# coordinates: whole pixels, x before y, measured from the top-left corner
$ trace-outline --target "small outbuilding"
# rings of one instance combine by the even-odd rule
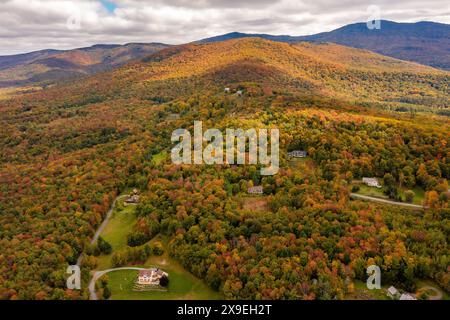
[[[417,300],[413,295],[406,293],[405,293],[401,295],[399,300]]]
[[[399,291],[393,286],[392,286],[387,289],[387,294],[390,298],[395,299],[398,297],[399,293]]]
[[[305,158],[307,156],[307,152],[302,150],[293,150],[295,151],[288,152],[288,157],[293,158]]]
[[[248,188],[248,193],[251,194],[263,194],[263,187],[261,186],[256,186]]]

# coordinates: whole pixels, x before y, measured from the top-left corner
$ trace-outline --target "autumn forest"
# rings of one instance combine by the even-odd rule
[[[450,120],[450,72],[332,43],[284,43],[255,38],[245,38],[212,43],[171,46],[113,70],[59,83],[0,96],[0,299],[89,299],[88,285],[94,270],[101,270],[103,256],[111,254],[111,267],[143,265],[148,258],[164,254],[224,299],[370,299],[361,287],[365,285],[368,265],[377,265],[381,269],[383,286],[392,286],[426,300],[428,293],[421,290],[423,280],[440,289],[445,297],[450,293]],[[280,172],[273,176],[261,176],[259,165],[174,165],[170,157],[172,131],[181,127],[193,131],[194,121],[202,121],[207,128],[277,128],[280,132]],[[91,244],[92,238],[118,196],[128,193],[139,189],[140,201],[132,211],[134,221],[125,235],[123,249],[111,252],[107,239]],[[73,290],[66,288],[67,266],[76,264],[81,255],[82,290]],[[381,188],[370,188],[362,183],[364,177],[376,177]],[[304,150],[308,156],[298,159],[287,156],[293,150]],[[262,195],[249,194],[248,189],[262,185]],[[354,196],[381,198],[387,202],[368,201]]]

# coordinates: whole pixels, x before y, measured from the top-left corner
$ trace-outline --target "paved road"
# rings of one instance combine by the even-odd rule
[[[95,272],[90,282],[88,287],[90,296],[90,300],[98,300],[98,298],[95,289],[95,285],[98,279],[102,277],[104,275],[110,272],[118,271],[123,270],[138,270],[136,271],[143,270],[148,270],[148,268],[127,267],[123,267],[119,268],[116,268],[99,271]]]
[[[390,204],[393,205],[406,207],[418,209],[424,209],[425,207],[421,205],[410,204],[408,203],[397,202],[389,200],[378,198],[363,195],[352,193],[351,192],[351,197],[353,198],[371,201],[382,203]]]
[[[117,202],[120,198],[129,197],[128,195],[123,195],[116,197],[116,198],[113,202],[104,220],[97,230],[92,239],[90,243],[92,244],[96,243],[100,235],[108,223],[111,217]],[[81,255],[78,257],[76,265],[80,267],[83,259],[83,254],[79,254]]]

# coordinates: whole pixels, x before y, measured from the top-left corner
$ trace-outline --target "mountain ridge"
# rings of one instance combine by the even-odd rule
[[[417,64],[383,56],[372,52],[328,43],[291,43],[276,42],[259,38],[246,38],[206,44],[191,44],[166,48],[133,63],[112,71],[92,76],[82,80],[60,85],[46,93],[54,95],[56,104],[59,99],[60,90],[73,97],[85,96],[93,99],[83,98],[81,103],[77,97],[71,104],[75,105],[84,104],[88,101],[101,101],[123,95],[127,98],[138,97],[160,103],[174,99],[182,92],[188,96],[200,92],[216,93],[228,86],[238,86],[252,83],[278,91],[288,90],[304,94],[338,98],[344,101],[363,101],[382,102],[392,104],[406,103],[427,106],[442,107],[449,104],[445,91],[449,76],[448,72]]]
[[[267,34],[251,34],[234,32],[200,40],[191,43],[174,46],[158,43],[129,43],[124,45],[112,44],[101,44],[70,50],[57,50],[51,49],[10,56],[0,56],[0,88],[5,87],[52,84],[60,81],[77,78],[114,69],[135,60],[161,59],[165,57],[152,55],[164,49],[171,47],[170,54],[174,54],[185,46],[193,44],[206,44],[244,38],[260,38],[272,41],[290,43],[306,42],[321,43],[334,43],[354,48],[367,50],[390,57],[402,60],[430,66],[444,70],[450,70],[450,25],[433,22],[400,23],[382,20],[380,30],[369,30],[365,23],[356,23],[347,25],[332,31],[306,36],[273,35]]]
[[[264,34],[253,34],[234,32],[200,40],[199,43],[207,43],[239,38],[254,37],[259,37],[274,41],[287,42],[298,42],[302,41],[315,42],[330,42],[357,48],[361,49],[365,49],[388,56],[404,60],[416,62],[446,70],[450,70],[450,25],[441,23],[427,21],[423,21],[412,23],[401,23],[385,20],[381,20],[381,30],[376,29],[372,30],[368,29],[366,23],[356,23],[347,25],[331,31],[305,36],[276,35]]]
[[[98,44],[88,47],[84,47],[71,50],[55,50],[53,49],[37,51],[16,56],[0,56],[0,87],[19,86],[27,85],[36,83],[51,84],[62,80],[71,79],[112,69],[125,64],[133,60],[142,58],[168,46],[161,43],[129,43],[124,45],[108,44]]]

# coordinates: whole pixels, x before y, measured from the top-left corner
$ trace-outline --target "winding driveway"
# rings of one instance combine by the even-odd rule
[[[424,209],[425,207],[421,205],[417,205],[408,203],[397,202],[389,200],[373,197],[357,194],[355,193],[351,193],[351,197],[356,199],[360,199],[370,201],[388,204],[393,205],[400,206],[417,209]]]
[[[88,287],[90,296],[90,300],[98,300],[98,298],[95,289],[95,285],[98,279],[102,277],[104,275],[111,272],[123,270],[134,270],[138,271],[143,270],[148,270],[148,268],[127,267],[122,267],[120,268],[116,268],[99,271],[95,272],[90,282]]]
[[[111,217],[115,207],[118,200],[125,197],[129,197],[129,195],[122,195],[117,197],[116,197],[111,206],[104,220],[97,230],[92,239],[90,243],[92,244],[96,243],[100,235],[108,223]],[[80,267],[83,259],[83,254],[79,254],[81,255],[78,257],[76,265]]]
[[[438,289],[434,287],[428,285],[421,288],[419,289],[423,290],[427,290],[432,291],[436,294],[429,296],[429,300],[442,300],[443,296],[443,293]]]

